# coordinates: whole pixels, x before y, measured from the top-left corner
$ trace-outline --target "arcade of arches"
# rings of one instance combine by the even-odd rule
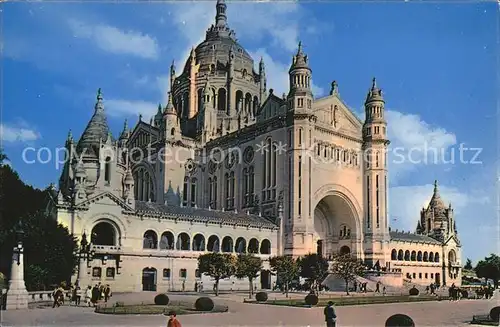
[[[315,252],[329,258],[336,253],[345,254],[351,253],[356,256],[357,241],[356,220],[355,215],[346,200],[339,195],[328,195],[317,203],[314,213],[315,247],[311,252]]]

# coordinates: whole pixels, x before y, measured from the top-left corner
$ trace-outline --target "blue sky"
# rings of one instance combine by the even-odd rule
[[[442,197],[454,207],[459,233],[464,246],[463,259],[470,257],[475,261],[491,252],[498,252],[498,230],[496,202],[497,113],[497,34],[498,6],[494,3],[386,3],[264,2],[258,3],[238,2],[228,4],[228,19],[240,42],[257,61],[262,55],[266,65],[269,87],[279,94],[287,90],[287,71],[299,39],[310,58],[316,96],[327,95],[331,81],[338,80],[341,98],[361,117],[364,98],[374,75],[384,92],[392,147],[423,149],[427,146],[445,151],[447,160],[455,150],[455,164],[439,162],[423,163],[391,163],[390,168],[390,220],[394,229],[414,230],[422,206],[430,199],[434,178],[439,180]],[[2,144],[14,167],[28,183],[41,187],[57,181],[60,173],[52,160],[49,164],[26,164],[21,157],[27,146],[55,148],[63,146],[70,128],[77,139],[92,114],[97,88],[102,87],[110,126],[116,136],[127,117],[132,126],[140,113],[150,117],[159,102],[165,102],[169,65],[174,59],[179,72],[191,47],[201,41],[214,16],[214,2],[203,1],[183,3],[3,3],[3,63]],[[475,164],[458,162],[458,150],[461,143],[470,148],[482,148]],[[464,161],[470,161],[477,150],[465,151]]]

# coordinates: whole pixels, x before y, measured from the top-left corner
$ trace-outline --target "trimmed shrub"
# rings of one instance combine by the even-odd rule
[[[412,318],[404,314],[395,314],[391,316],[386,320],[385,327],[415,327],[414,320],[413,322]]]
[[[468,291],[466,290],[462,290],[461,293],[462,298],[467,299],[468,299]]]
[[[409,295],[411,296],[415,296],[419,295],[419,290],[416,288],[414,287],[409,290]]]
[[[155,305],[168,305],[169,303],[169,297],[165,294],[159,294],[155,296],[154,301]]]
[[[261,302],[266,302],[268,299],[268,294],[265,292],[258,292],[255,297],[256,299],[256,301]]]
[[[495,322],[499,322],[500,314],[500,306],[498,306],[491,309],[489,315],[491,320],[493,320]]]
[[[305,298],[305,302],[307,305],[311,305],[313,306],[318,304],[319,300],[317,295],[313,294],[308,294]]]
[[[215,305],[212,299],[208,297],[201,297],[197,299],[195,303],[195,307],[197,311],[212,311]]]

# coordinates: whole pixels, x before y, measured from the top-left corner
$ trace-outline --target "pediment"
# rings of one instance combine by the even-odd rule
[[[129,138],[129,144],[141,147],[147,144],[141,144],[145,142],[142,140],[149,140],[151,137],[151,143],[155,142],[159,136],[159,129],[153,126],[142,121],[139,121],[132,132]]]
[[[447,246],[452,245],[459,246],[461,245],[459,240],[458,239],[456,235],[451,235],[444,243],[444,245]]]
[[[279,115],[281,111],[281,107],[282,107],[284,103],[282,99],[279,98],[273,94],[270,94],[267,98],[266,100],[261,107],[258,113],[258,120],[266,120],[275,116]]]
[[[135,210],[124,201],[122,199],[115,195],[110,192],[104,192],[97,195],[92,196],[87,200],[86,201],[81,203],[80,205],[83,206],[90,206],[95,204],[119,206],[124,210],[129,211],[133,211]]]
[[[331,95],[327,97],[315,100],[314,105],[315,114],[318,118],[317,122],[323,125],[331,127],[342,132],[346,132],[350,134],[357,133],[361,133],[363,123],[343,101],[336,95]]]

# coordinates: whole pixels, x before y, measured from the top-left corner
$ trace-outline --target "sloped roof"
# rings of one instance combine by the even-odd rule
[[[221,223],[237,224],[247,226],[260,227],[275,228],[278,226],[269,219],[255,215],[243,213],[236,213],[233,211],[221,211],[187,207],[181,207],[141,201],[136,201],[136,211],[139,213],[147,213],[167,215],[180,217],[184,216],[185,217],[197,218],[206,221]]]
[[[413,233],[407,233],[395,231],[390,231],[390,234],[391,240],[396,241],[407,241],[424,243],[441,244],[439,241],[432,238],[428,236],[415,234]]]

